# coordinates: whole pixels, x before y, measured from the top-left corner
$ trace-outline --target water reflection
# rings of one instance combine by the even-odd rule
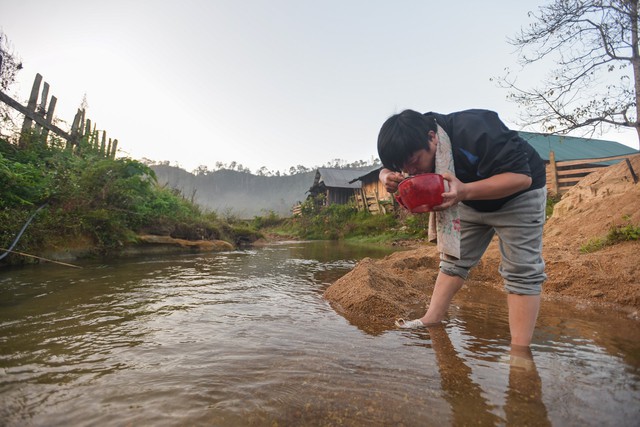
[[[330,242],[301,243],[297,242],[241,251],[169,257],[142,257],[103,263],[87,263],[82,271],[48,266],[0,271],[0,424],[5,425],[292,425],[633,425],[640,415],[637,324],[611,313],[583,312],[556,304],[544,304],[531,353],[510,348],[504,294],[485,287],[469,287],[458,294],[444,326],[415,332],[351,323],[336,312],[321,295],[328,285],[350,270],[361,256],[383,257],[384,251],[348,247]]]
[[[480,385],[471,379],[471,369],[455,349],[444,327],[428,327],[432,345],[436,358],[441,379],[441,384],[445,399],[449,402],[453,415],[453,426],[474,424],[485,425],[496,425],[500,418],[491,411],[495,409],[483,395]]]
[[[548,418],[547,410],[542,398],[542,382],[540,377],[530,348],[526,347],[512,346],[509,360],[510,368],[508,389],[505,406],[506,420],[508,425],[521,426],[527,425],[546,426],[552,425]]]
[[[460,328],[441,325],[414,331],[410,334],[421,341],[411,343],[426,350],[419,361],[426,366],[435,364],[440,378],[440,388],[442,396],[448,403],[451,414],[450,425],[455,426],[480,425],[494,426],[501,425],[524,425],[547,426],[551,425],[543,398],[542,382],[530,348],[514,346],[502,351],[495,350],[491,356],[484,355],[484,366],[477,364],[476,360],[465,353],[466,346],[460,339]],[[483,376],[480,371],[490,366],[490,376]],[[452,341],[450,334],[455,334],[457,345]]]

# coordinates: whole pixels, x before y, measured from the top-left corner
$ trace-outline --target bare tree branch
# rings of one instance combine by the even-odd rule
[[[509,98],[521,106],[523,111],[521,118],[524,126],[539,126],[544,132],[566,133],[579,128],[591,132],[602,131],[611,126],[635,128],[640,137],[640,125],[636,108],[640,102],[640,58],[638,46],[638,0],[553,0],[528,15],[533,21],[508,40],[517,48],[518,62],[524,71],[535,64],[552,63],[547,76],[541,79],[538,88],[528,89],[520,87],[513,72],[507,68],[503,77],[496,78],[498,85],[509,90]]]

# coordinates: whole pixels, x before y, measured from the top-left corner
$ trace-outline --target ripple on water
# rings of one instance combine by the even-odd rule
[[[351,269],[362,254],[331,243],[294,243],[248,251],[123,260],[109,264],[89,265],[79,271],[47,267],[21,270],[0,277],[0,418],[8,425],[113,425],[140,424],[273,425],[464,425],[474,423],[490,425],[632,425],[640,414],[637,390],[640,385],[637,352],[637,324],[605,314],[591,314],[544,302],[534,340],[533,361],[510,356],[505,294],[485,286],[467,287],[456,297],[445,326],[431,330],[399,331],[355,325],[338,315],[321,296],[327,285]]]

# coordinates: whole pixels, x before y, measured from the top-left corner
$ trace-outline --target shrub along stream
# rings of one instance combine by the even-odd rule
[[[29,253],[36,253],[47,248],[62,248],[72,246],[76,243],[89,241],[95,248],[96,254],[115,253],[126,244],[135,242],[137,235],[151,233],[187,239],[222,239],[233,243],[256,240],[259,234],[243,225],[231,224],[219,218],[215,212],[205,212],[175,191],[158,185],[153,171],[141,162],[128,158],[109,159],[87,145],[81,145],[73,151],[65,148],[62,141],[50,139],[48,145],[40,138],[32,136],[22,146],[0,138],[0,247],[7,248],[23,225],[38,207],[47,203],[28,228],[14,249]],[[4,259],[14,263],[26,261],[18,256],[10,256]]]

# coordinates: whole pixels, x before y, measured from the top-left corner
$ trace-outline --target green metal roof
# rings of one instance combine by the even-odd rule
[[[549,161],[549,152],[553,151],[555,154],[556,161],[576,160],[617,156],[629,154],[638,154],[639,151],[625,145],[612,141],[592,139],[568,136],[544,134],[535,133],[520,131],[519,135],[535,148],[544,161]]]

